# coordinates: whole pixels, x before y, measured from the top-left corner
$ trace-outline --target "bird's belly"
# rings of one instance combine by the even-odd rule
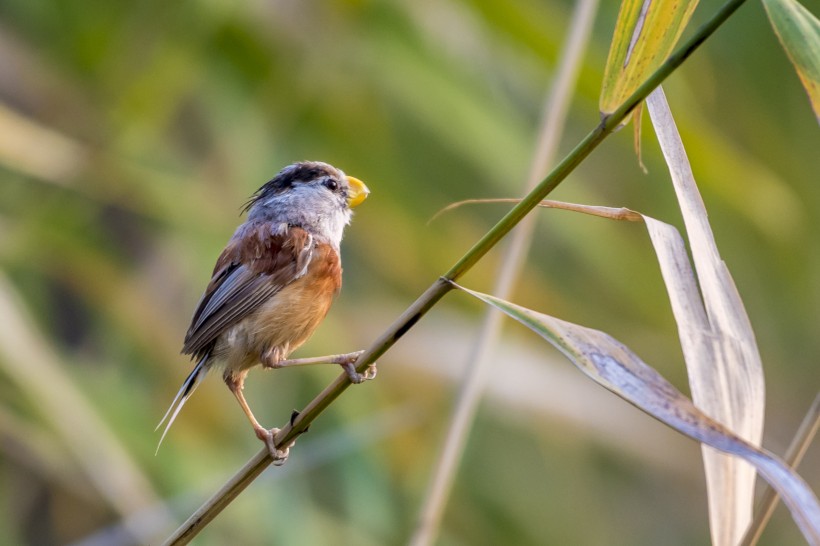
[[[227,369],[238,372],[259,364],[261,356],[273,350],[281,359],[285,359],[308,339],[327,313],[335,294],[334,290],[316,290],[316,286],[310,287],[310,275],[289,285],[278,292],[249,316],[225,331],[218,340],[215,349],[215,355]]]

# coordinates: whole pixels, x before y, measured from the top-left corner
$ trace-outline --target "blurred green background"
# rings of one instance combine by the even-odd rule
[[[528,169],[540,112],[567,29],[573,3],[547,0],[297,1],[221,1],[3,0],[0,9],[0,544],[130,544],[122,519],[156,542],[175,528],[261,447],[220,378],[211,376],[188,403],[155,457],[157,423],[192,365],[178,353],[191,313],[248,196],[283,166],[299,159],[325,160],[368,182],[373,194],[358,212],[343,244],[345,287],[329,317],[298,357],[364,348],[508,209],[509,205],[470,205],[427,224],[437,209],[463,198],[518,196]],[[723,255],[747,305],[767,371],[766,446],[781,454],[820,386],[817,358],[820,353],[820,137],[808,100],[756,1],[746,5],[665,84]],[[597,387],[522,328],[509,325],[441,530],[439,544],[709,544],[700,448]],[[195,544],[402,544],[410,535],[483,308],[463,296],[451,294],[381,359],[378,380],[347,391],[299,440],[285,468],[270,469],[197,538]],[[686,391],[686,379],[675,328],[657,266],[643,227],[541,209],[534,247],[514,301],[613,334]],[[555,199],[628,207],[680,226],[674,196],[650,126],[644,125],[645,175],[636,163],[629,129],[611,137],[552,195]],[[246,393],[258,417],[267,426],[282,425],[340,372],[322,367],[251,373]],[[602,1],[561,147],[564,153],[598,122],[597,97],[618,5]],[[802,543],[788,512],[780,507],[762,544]],[[471,288],[489,291],[500,253],[493,251],[464,281]],[[800,473],[820,490],[820,449],[812,448]],[[693,26],[707,19],[716,5],[708,1],[695,12]]]

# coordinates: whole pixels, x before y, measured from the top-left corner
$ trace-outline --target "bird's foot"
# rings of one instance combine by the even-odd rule
[[[264,442],[270,453],[275,466],[281,466],[285,464],[289,455],[289,450],[295,442],[291,442],[288,446],[283,449],[277,448],[275,444],[275,436],[280,432],[280,428],[273,428],[269,430],[262,427],[255,429],[257,437]]]
[[[369,365],[364,373],[359,373],[356,369],[355,364],[359,356],[364,352],[362,351],[358,353],[353,353],[345,359],[340,359],[336,363],[340,364],[348,376],[349,380],[354,384],[360,384],[369,380],[375,379],[377,374],[377,365],[375,362]]]

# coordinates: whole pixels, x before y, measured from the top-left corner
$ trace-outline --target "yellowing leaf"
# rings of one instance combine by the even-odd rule
[[[802,83],[808,94],[816,117],[820,120],[820,21],[796,0],[762,0],[771,23],[781,43],[794,66]]]
[[[679,38],[697,4],[697,0],[624,0],[621,7],[606,65],[599,107],[603,115],[611,114],[666,60]]]

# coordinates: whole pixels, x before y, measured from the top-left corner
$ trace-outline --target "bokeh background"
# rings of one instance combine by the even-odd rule
[[[442,0],[228,1],[4,0],[0,3],[0,450],[0,544],[129,544],[123,521],[157,541],[168,534],[261,447],[220,378],[210,377],[185,407],[157,455],[155,426],[192,365],[178,353],[192,311],[247,197],[284,165],[302,159],[323,159],[368,182],[373,195],[358,211],[344,243],[344,290],[324,325],[298,354],[309,356],[364,348],[508,209],[508,205],[467,206],[427,223],[440,207],[465,198],[518,196],[530,162],[538,123],[572,10],[572,2],[545,0]],[[691,158],[722,253],[737,283],[758,337],[767,378],[766,446],[781,454],[820,386],[820,243],[820,137],[809,103],[758,2],[750,1],[664,85]],[[709,544],[700,448],[594,385],[531,334],[510,323],[443,522],[439,544]],[[483,309],[463,295],[451,294],[381,359],[378,380],[347,391],[299,441],[284,469],[270,469],[197,538],[196,544],[402,544],[410,536]],[[605,330],[626,343],[685,391],[687,384],[674,324],[654,256],[642,227],[541,209],[534,245],[514,301],[568,320]],[[631,130],[609,138],[551,197],[591,204],[629,207],[677,225],[681,224],[664,164],[647,123],[643,174],[633,154]],[[246,393],[258,417],[269,426],[282,425],[340,372],[322,367],[251,373]],[[564,153],[598,122],[597,99],[618,3],[602,1],[561,147]],[[799,544],[802,540],[786,510],[779,508],[762,544]],[[469,287],[489,291],[498,262],[497,249],[464,278]],[[801,472],[815,490],[820,489],[820,451],[812,448]],[[716,6],[708,1],[695,12],[693,26],[705,20]]]

